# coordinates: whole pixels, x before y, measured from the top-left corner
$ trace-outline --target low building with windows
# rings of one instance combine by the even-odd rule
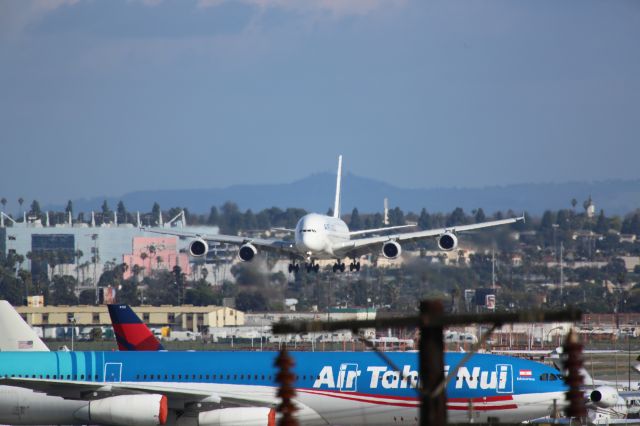
[[[141,306],[132,308],[148,326],[154,328],[169,327],[173,330],[182,330],[207,333],[209,327],[243,326],[245,322],[245,313],[232,308],[212,305],[208,306],[193,306],[189,305],[177,306],[162,305],[164,306]],[[110,316],[106,305],[96,306],[80,305],[78,306],[49,306],[29,307],[23,306],[15,308],[18,312],[32,327],[42,330],[44,336],[52,336],[56,334],[46,332],[50,329],[73,327],[94,327],[111,326]]]

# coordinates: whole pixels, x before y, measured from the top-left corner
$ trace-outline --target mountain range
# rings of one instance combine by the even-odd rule
[[[342,183],[342,213],[349,213],[356,206],[361,213],[381,212],[383,208],[383,199],[388,197],[390,209],[398,205],[403,211],[419,212],[423,207],[432,212],[448,212],[459,206],[468,211],[482,207],[486,213],[511,210],[518,213],[525,211],[533,215],[540,215],[544,210],[551,209],[571,208],[571,200],[575,198],[578,202],[576,208],[581,210],[583,202],[591,196],[597,210],[603,209],[608,214],[626,214],[640,207],[640,180],[612,180],[592,182],[543,183],[529,183],[471,188],[402,188],[369,178],[346,174]],[[73,200],[75,211],[99,210],[105,198],[113,210],[121,199],[129,211],[149,211],[155,201],[164,209],[175,207],[185,207],[196,213],[207,213],[212,205],[219,206],[228,201],[234,202],[243,210],[251,208],[254,212],[271,207],[298,207],[306,210],[324,213],[334,204],[335,175],[328,173],[317,173],[291,183],[235,185],[223,188],[173,190],[146,190],[130,192],[118,197],[99,197]],[[64,210],[64,204],[45,207],[52,210]]]

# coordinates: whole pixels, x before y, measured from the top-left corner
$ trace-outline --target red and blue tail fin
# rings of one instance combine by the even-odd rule
[[[117,343],[120,351],[156,351],[164,349],[159,341],[150,330],[140,319],[128,305],[124,304],[109,304],[108,308],[116,338]]]

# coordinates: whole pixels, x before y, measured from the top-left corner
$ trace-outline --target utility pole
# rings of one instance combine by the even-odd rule
[[[564,305],[564,299],[563,288],[564,284],[563,255],[563,242],[561,242],[560,245],[560,257],[559,261],[560,273],[560,300],[563,307]]]
[[[496,279],[495,276],[495,250],[496,249],[492,248],[492,289],[495,290]]]

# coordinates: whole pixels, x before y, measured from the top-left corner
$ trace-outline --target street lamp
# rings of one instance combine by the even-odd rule
[[[74,314],[70,313],[72,314],[68,314],[67,319],[72,325],[71,330],[71,350],[73,353],[74,349],[74,336],[75,332],[76,320]]]

